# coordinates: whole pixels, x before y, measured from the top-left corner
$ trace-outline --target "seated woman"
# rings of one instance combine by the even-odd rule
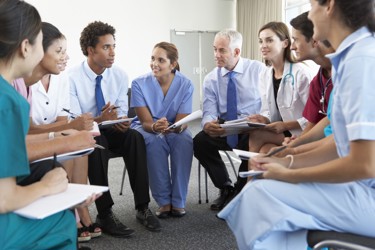
[[[132,127],[140,132],[144,137],[147,150],[147,159],[150,187],[153,196],[160,208],[155,214],[160,218],[165,218],[170,215],[178,217],[184,216],[186,212],[185,209],[193,152],[192,136],[186,125],[183,125],[173,129],[168,129],[169,125],[174,123],[185,117],[192,112],[192,103],[193,83],[179,72],[178,57],[178,53],[177,48],[172,43],[162,42],[155,45],[152,53],[150,65],[152,72],[138,78],[132,81],[131,107],[134,107],[138,118],[132,123]],[[170,157],[171,166],[169,170],[169,162],[168,157]]]
[[[253,130],[249,135],[249,151],[254,152],[258,152],[262,149],[265,153],[272,147],[276,145],[281,145],[285,136],[301,133],[307,121],[302,115],[303,110],[307,101],[309,93],[309,86],[312,76],[307,67],[302,63],[296,63],[290,49],[291,41],[289,31],[286,25],[281,22],[271,22],[264,25],[259,31],[259,41],[261,53],[268,68],[260,74],[260,84],[259,89],[262,100],[262,105],[260,114],[251,116],[250,120],[268,124],[265,128]]]
[[[67,46],[66,38],[56,27],[49,23],[43,22],[42,25],[44,56],[40,63],[36,66],[31,76],[24,79],[32,94],[31,125],[29,133],[36,134],[50,132],[54,138],[54,131],[59,131],[68,129],[89,130],[93,129],[93,119],[91,115],[85,114],[69,122],[67,115],[63,108],[70,110],[70,101],[69,84],[66,78],[60,74],[65,68],[69,57],[66,52]],[[73,183],[83,184],[87,184],[88,164],[87,156],[76,158],[62,163],[68,175],[69,180]],[[91,221],[90,215],[87,207],[77,208],[80,219],[78,223],[78,241],[82,242],[101,235],[101,230],[99,226]]]
[[[263,175],[264,179],[249,182],[238,196],[220,212],[219,217],[225,219],[235,235],[240,249],[307,249],[306,235],[308,230],[319,230],[345,232],[374,237],[375,209],[375,112],[373,105],[375,94],[374,82],[375,60],[375,30],[374,7],[372,0],[337,0],[333,1],[323,0],[311,0],[311,10],[308,14],[314,25],[314,40],[328,40],[336,52],[329,55],[334,70],[332,77],[333,82],[331,124],[336,146],[332,143],[326,144],[308,153],[282,158],[271,158],[259,157],[253,159],[252,168],[265,171]]]
[[[36,9],[32,6],[22,1],[6,0],[0,3],[0,101],[0,112],[3,117],[7,117],[0,124],[0,129],[4,132],[0,141],[1,154],[0,183],[0,225],[2,229],[0,240],[2,249],[76,249],[76,230],[73,212],[67,210],[60,212],[41,220],[27,219],[12,212],[23,207],[44,196],[61,192],[67,188],[68,181],[66,177],[66,172],[61,168],[56,168],[45,174],[41,180],[26,186],[19,186],[16,179],[30,173],[25,141],[26,134],[28,130],[29,108],[25,99],[18,94],[11,84],[14,79],[30,75],[33,69],[39,62],[43,56],[41,24],[41,19]]]

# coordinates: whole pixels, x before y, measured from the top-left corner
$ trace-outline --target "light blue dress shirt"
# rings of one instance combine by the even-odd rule
[[[90,112],[95,116],[97,112],[95,94],[95,87],[97,74],[91,70],[86,60],[79,65],[71,69],[68,73],[68,77],[70,85],[71,112],[78,114]],[[128,77],[125,71],[114,65],[110,68],[108,68],[102,73],[103,78],[101,82],[103,95],[106,103],[110,102],[113,105],[118,106],[117,112],[119,117],[126,116],[128,111]]]
[[[259,113],[261,106],[261,101],[258,88],[259,84],[259,75],[261,71],[265,69],[266,66],[261,62],[244,58],[240,58],[237,64],[233,70],[235,72],[234,77],[237,93],[237,106],[238,118]],[[219,117],[226,120],[227,104],[227,87],[229,79],[227,75],[228,69],[216,67],[205,77],[203,85],[203,111],[202,128],[205,123],[215,120]]]

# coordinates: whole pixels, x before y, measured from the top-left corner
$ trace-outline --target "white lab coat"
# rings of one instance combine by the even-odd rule
[[[302,63],[290,63],[286,61],[284,65],[284,70],[283,75],[278,92],[277,99],[278,111],[275,101],[274,95],[272,67],[269,67],[260,74],[260,81],[259,90],[261,95],[262,105],[260,114],[268,118],[270,122],[274,122],[283,120],[284,122],[289,121],[296,121],[300,124],[300,129],[296,129],[289,131],[294,135],[299,135],[306,126],[307,120],[302,115],[303,110],[307,101],[309,93],[309,85],[313,75],[309,68]],[[292,64],[292,69],[289,69]]]

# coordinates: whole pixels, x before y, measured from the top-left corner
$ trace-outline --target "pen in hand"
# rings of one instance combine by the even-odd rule
[[[63,108],[62,111],[66,112],[71,115],[72,118],[74,119],[79,116],[81,115],[79,115],[74,113],[69,110],[70,109]]]
[[[105,147],[102,147],[104,146],[98,144],[94,144],[94,147],[100,149],[105,149]],[[68,136],[71,134],[65,133],[62,132],[61,135],[64,136]]]
[[[270,157],[278,153],[287,148],[287,146],[285,145],[283,146],[282,146],[278,148],[277,149],[270,152],[263,156],[266,157]]]
[[[114,106],[114,107],[109,110],[114,110],[120,108],[120,106]],[[107,108],[102,108],[101,110],[102,112]]]

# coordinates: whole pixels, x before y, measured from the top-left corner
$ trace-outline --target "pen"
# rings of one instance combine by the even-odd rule
[[[111,110],[117,109],[121,107],[119,106],[114,106]],[[102,108],[101,112],[102,110],[102,113],[105,109],[106,108]]]
[[[279,147],[279,148],[268,153],[263,157],[270,157],[274,155],[275,155],[275,154],[280,152],[286,148],[288,147],[285,145],[281,147]]]
[[[79,116],[79,115],[72,112],[68,109],[64,108],[63,107],[62,111],[66,112],[71,115],[71,116],[73,119]]]
[[[98,144],[94,144],[94,147],[97,148],[101,149],[105,149],[105,147],[102,147],[104,146]],[[68,136],[71,134],[65,133],[62,132],[61,135],[64,136]]]

